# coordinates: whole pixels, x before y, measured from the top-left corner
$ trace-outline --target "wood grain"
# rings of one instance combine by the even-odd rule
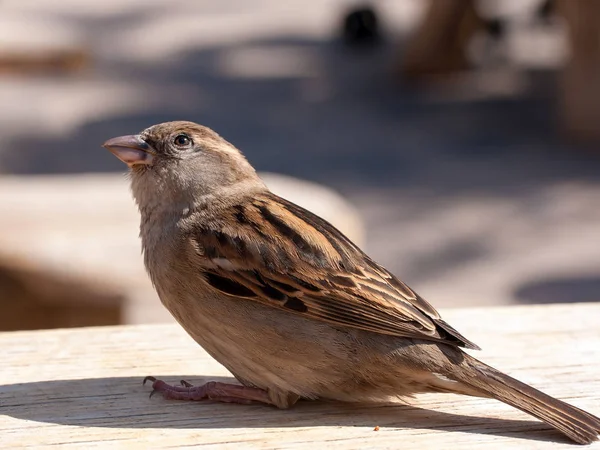
[[[4,357],[0,371],[0,448],[50,448],[60,444],[66,448],[129,448],[190,447],[249,448],[330,448],[334,449],[395,448],[409,449],[438,448],[574,448],[558,432],[520,412],[496,401],[440,394],[418,396],[407,405],[349,405],[321,402],[302,402],[291,410],[281,411],[264,406],[166,401],[158,396],[149,399],[150,388],[140,383],[145,375],[153,375],[174,383],[183,378],[197,384],[210,379],[228,380],[231,376],[201,349],[176,325],[168,324],[0,333],[0,344]],[[447,310],[442,314],[463,333],[485,349],[474,353],[483,360],[546,392],[600,415],[600,303]],[[600,448],[598,443],[587,448]]]

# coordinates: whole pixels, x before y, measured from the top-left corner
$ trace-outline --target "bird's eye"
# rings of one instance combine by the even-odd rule
[[[192,142],[190,138],[184,134],[180,134],[175,137],[174,142],[178,147],[185,147],[190,146]]]

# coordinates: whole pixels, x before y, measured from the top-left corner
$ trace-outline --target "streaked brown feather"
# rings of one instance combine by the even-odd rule
[[[435,309],[406,285],[373,261],[331,224],[302,208],[271,193],[265,192],[249,201],[225,209],[221,215],[222,222],[212,221],[210,229],[206,225],[193,229],[190,235],[192,246],[202,259],[199,263],[206,273],[206,279],[215,288],[227,294],[260,302],[341,326],[353,327],[378,333],[444,342],[458,346],[478,349],[475,345],[443,321]]]

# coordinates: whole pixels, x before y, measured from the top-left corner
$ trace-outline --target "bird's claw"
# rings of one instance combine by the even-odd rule
[[[210,400],[231,403],[249,404],[253,402],[259,402],[267,404],[273,404],[265,390],[257,388],[211,381],[199,386],[195,386],[184,380],[180,380],[180,385],[170,385],[161,380],[151,376],[147,376],[143,382],[152,381],[152,391],[149,397],[152,398],[154,394],[159,393],[166,399],[187,400],[195,401],[206,400]]]

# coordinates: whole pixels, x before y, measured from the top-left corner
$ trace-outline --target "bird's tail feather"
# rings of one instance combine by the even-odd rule
[[[582,444],[588,444],[598,439],[600,432],[600,418],[548,395],[497,370],[466,354],[463,366],[466,370],[451,374],[454,379],[482,392],[483,396],[494,398],[523,411],[547,423],[563,433],[575,442]]]

